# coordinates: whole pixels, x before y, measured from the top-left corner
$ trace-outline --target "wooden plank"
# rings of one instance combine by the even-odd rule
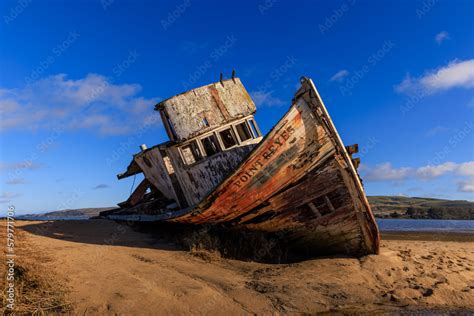
[[[314,204],[313,202],[309,202],[308,205],[313,212],[316,216],[316,217],[320,217],[322,216],[318,209],[317,208]]]
[[[150,183],[147,179],[143,179],[130,196],[128,200],[128,203],[132,206],[136,205],[142,199],[150,185]]]

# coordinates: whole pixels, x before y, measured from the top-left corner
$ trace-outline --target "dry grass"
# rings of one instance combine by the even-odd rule
[[[7,286],[6,281],[7,267],[4,261],[0,265],[0,273],[1,277],[0,286],[2,290],[2,298],[0,308],[1,314],[26,315],[46,315],[64,313],[72,310],[71,304],[67,303],[66,297],[67,289],[59,283],[51,269],[51,266],[48,267],[49,260],[46,254],[39,252],[34,246],[26,242],[26,233],[18,229],[15,229],[15,270],[14,274],[15,278],[15,305],[14,310],[7,309],[7,295],[6,290]],[[3,219],[1,222],[0,239],[3,245],[6,244],[6,223]],[[2,247],[2,258],[6,257],[5,253],[6,249]]]

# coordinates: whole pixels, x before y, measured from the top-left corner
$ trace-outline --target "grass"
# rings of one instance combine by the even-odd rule
[[[0,273],[1,277],[0,286],[2,293],[0,312],[4,315],[44,315],[57,314],[71,312],[73,307],[66,301],[67,289],[60,285],[52,271],[48,267],[48,262],[50,261],[46,255],[35,249],[33,245],[27,244],[25,240],[25,233],[17,229],[15,231],[15,265],[14,276],[15,302],[14,309],[10,310],[7,306],[7,269],[6,262],[0,263]],[[2,240],[2,244],[6,244],[6,228],[5,221],[1,221],[0,239]],[[6,249],[2,246],[2,258],[6,258]]]
[[[381,218],[402,218],[425,219],[474,219],[474,202],[459,200],[447,200],[430,198],[412,197],[386,196],[370,196],[368,198],[375,216]]]

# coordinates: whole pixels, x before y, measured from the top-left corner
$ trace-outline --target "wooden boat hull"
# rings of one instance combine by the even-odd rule
[[[288,112],[231,174],[195,207],[175,212],[148,217],[149,220],[156,220],[187,224],[216,224],[280,234],[298,246],[319,253],[341,253],[353,255],[361,255],[379,253],[379,232],[358,175],[351,160],[312,81],[304,78]],[[142,216],[140,220],[148,220]]]

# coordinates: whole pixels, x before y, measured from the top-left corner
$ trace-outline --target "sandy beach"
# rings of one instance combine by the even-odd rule
[[[474,311],[474,236],[458,234],[434,235],[430,233],[392,233],[383,235],[381,254],[360,258],[319,258],[286,264],[257,263],[225,258],[218,253],[203,251],[187,251],[171,243],[111,221],[101,220],[84,221],[38,222],[17,221],[17,264],[26,269],[35,269],[38,278],[46,278],[54,292],[63,293],[59,304],[75,314],[87,315],[106,314],[110,315],[203,314],[265,314],[379,312],[443,312],[452,311],[469,313]],[[5,222],[2,222],[2,239],[5,231]]]

